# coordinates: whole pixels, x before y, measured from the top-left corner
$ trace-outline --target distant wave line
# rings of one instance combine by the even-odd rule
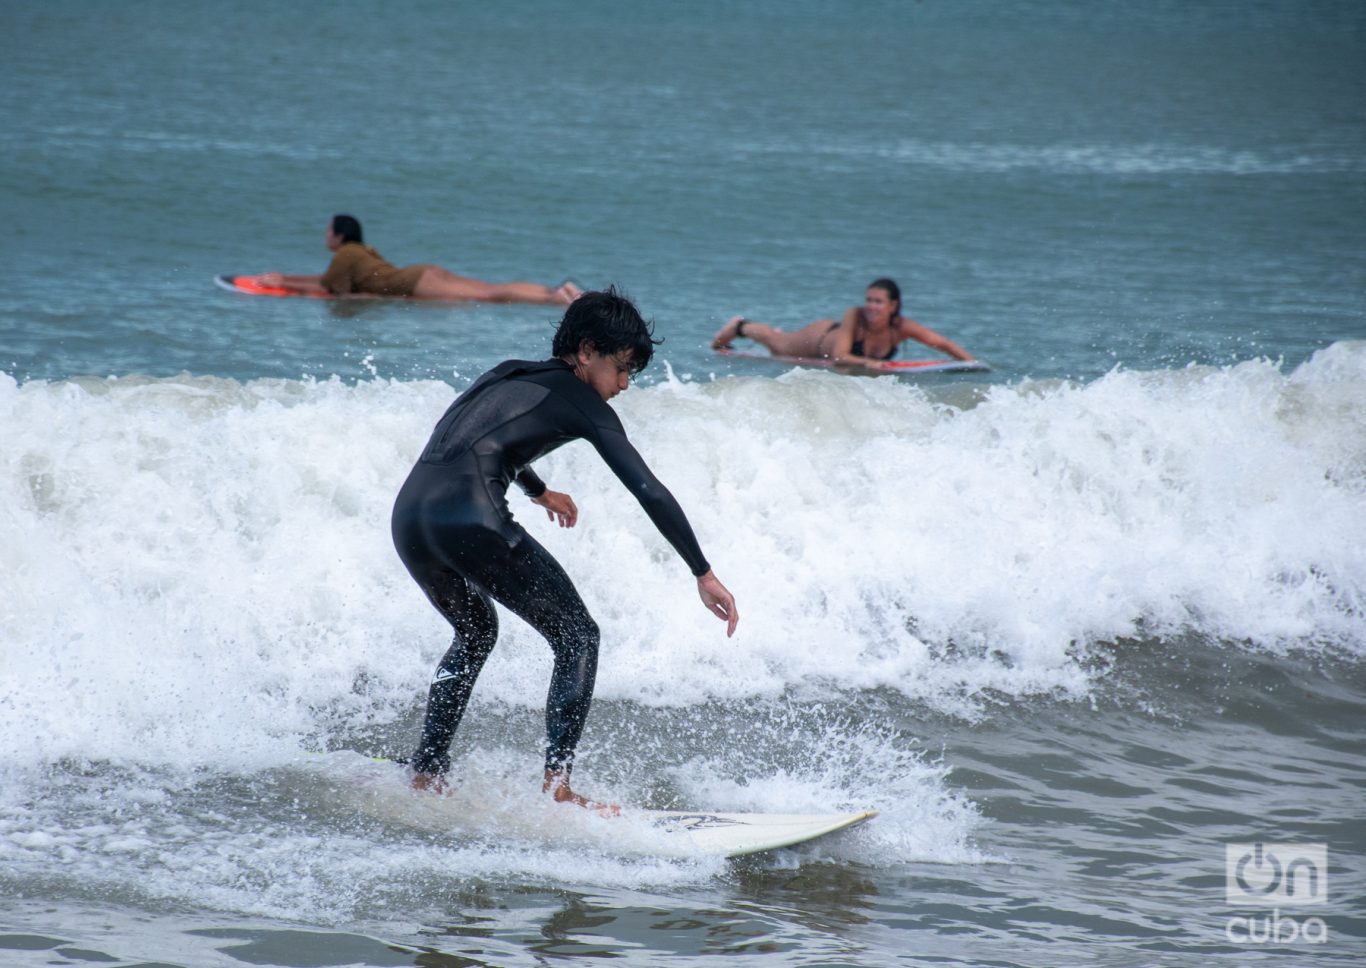
[[[137,154],[219,152],[251,156],[276,157],[310,161],[337,160],[343,157],[340,152],[316,146],[291,145],[269,142],[241,140],[157,131],[120,131],[67,127],[48,129],[44,147],[107,152],[114,148]]]
[[[1136,175],[1155,174],[1337,174],[1366,172],[1366,156],[1318,151],[1308,147],[1282,149],[1273,154],[1262,150],[1173,145],[1156,143],[1128,145],[1032,145],[973,142],[931,142],[908,139],[894,144],[838,145],[750,144],[741,148],[748,153],[813,153],[821,156],[887,158],[926,166],[973,172],[1002,173],[1025,170],[1078,174]]]

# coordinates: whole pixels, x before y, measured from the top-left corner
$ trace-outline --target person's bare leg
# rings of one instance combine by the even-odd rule
[[[727,348],[736,337],[750,338],[776,355],[807,357],[817,357],[821,355],[821,341],[834,324],[834,320],[818,320],[793,333],[789,333],[771,325],[736,316],[731,318],[713,338],[712,345],[714,349]]]
[[[549,793],[556,802],[573,804],[580,807],[593,810],[603,817],[611,817],[620,816],[620,805],[592,801],[573,792],[570,786],[568,773],[555,770],[545,770],[542,792]]]
[[[567,282],[554,289],[538,283],[526,282],[491,283],[476,279],[457,275],[443,268],[434,266],[427,269],[420,277],[414,289],[414,297],[420,298],[479,301],[507,303],[511,302],[566,305],[580,294],[579,288],[571,282]]]

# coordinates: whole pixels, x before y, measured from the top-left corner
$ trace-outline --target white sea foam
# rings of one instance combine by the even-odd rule
[[[885,140],[805,143],[798,145],[786,139],[738,146],[741,154],[794,154],[823,159],[841,169],[852,163],[864,164],[868,158],[891,159],[902,163],[943,170],[995,174],[1020,171],[1068,174],[1133,176],[1177,174],[1214,175],[1317,174],[1360,173],[1364,167],[1360,156],[1315,145],[1235,148],[1174,143],[1095,143],[1015,144],[992,141],[972,142],[945,142],[903,137],[889,142]]]
[[[1131,175],[1182,174],[1228,175],[1349,173],[1361,171],[1361,158],[1350,154],[1326,152],[1306,145],[1279,149],[1232,149],[1223,147],[1156,143],[1124,144],[1076,144],[1036,145],[984,143],[971,144],[935,143],[905,139],[888,148],[882,145],[876,152],[914,164],[971,172],[1045,171],[1068,174]]]
[[[152,908],[189,903],[214,911],[323,923],[355,923],[371,917],[391,922],[397,910],[414,919],[440,918],[452,894],[494,884],[665,891],[713,880],[730,869],[723,859],[701,853],[684,838],[666,839],[628,805],[623,817],[610,819],[546,800],[516,759],[485,749],[463,760],[459,784],[448,797],[411,791],[401,768],[347,752],[292,756],[273,769],[238,774],[141,767],[70,771],[0,766],[0,868],[23,880],[61,884],[60,891]],[[778,866],[813,857],[838,857],[876,866],[912,861],[975,863],[983,858],[965,843],[977,813],[944,785],[944,771],[888,749],[887,739],[854,731],[841,734],[839,754],[806,778],[784,771],[760,773],[751,785],[727,781],[737,764],[696,761],[680,772],[687,794],[714,808],[828,811],[851,795],[845,784],[857,774],[863,787],[882,782],[882,795],[858,804],[879,807],[883,814],[862,829],[766,858]]]
[[[571,445],[541,462],[542,476],[578,500],[582,525],[561,531],[514,496],[518,516],[567,566],[605,632],[597,695],[659,705],[794,695],[817,698],[880,687],[954,711],[982,693],[1084,695],[1096,685],[1082,656],[1093,642],[1188,632],[1259,648],[1362,649],[1366,629],[1366,343],[1340,343],[1288,374],[1270,362],[1144,373],[1116,371],[1090,385],[994,386],[970,409],[949,407],[911,384],[810,373],[659,385],[619,397],[619,409],[639,448],[683,503],[719,576],[736,592],[743,621],[733,641],[698,604],[688,572],[587,445]],[[71,755],[181,763],[270,761],[335,728],[388,720],[414,703],[450,633],[410,581],[391,550],[387,519],[393,495],[451,392],[443,383],[235,381],[195,378],[22,384],[0,376],[0,419],[6,429],[0,476],[0,760],[24,763]],[[512,618],[480,684],[480,700],[540,706],[550,655],[534,634]]]

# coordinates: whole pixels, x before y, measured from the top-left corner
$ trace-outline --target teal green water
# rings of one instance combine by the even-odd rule
[[[1140,369],[1267,356],[1297,362],[1332,341],[1366,334],[1362,16],[1357,4],[1020,4],[1006,11],[967,3],[799,3],[776,5],[554,4],[415,5],[373,24],[360,10],[321,4],[208,8],[152,3],[112,13],[95,4],[57,3],[14,9],[4,43],[3,140],[9,282],[0,294],[6,369],[20,379],[78,374],[366,375],[365,356],[381,375],[437,375],[496,359],[543,333],[544,310],[375,307],[335,314],[317,305],[263,304],[228,298],[208,286],[214,273],[271,269],[317,273],[326,263],[321,230],[336,210],[359,215],[371,241],[396,263],[436,262],[476,277],[617,283],[633,293],[671,341],[665,356],[686,371],[717,370],[705,338],[733,312],[794,326],[856,304],[867,281],[885,273],[903,282],[908,312],[994,363],[1001,376],[1097,376],[1117,364]]]
[[[780,965],[1355,964],[1363,958],[1366,584],[1366,8],[1356,2],[700,2],[320,3],[56,2],[7,4],[0,40],[0,596],[0,963],[148,965]],[[383,529],[397,474],[455,389],[501,358],[546,353],[555,313],[543,307],[344,304],[234,296],[211,285],[218,272],[321,272],[326,219],[345,210],[394,263],[437,262],[465,275],[624,287],[666,339],[644,384],[618,401],[628,429],[683,502],[746,617],[734,643],[692,630],[690,594],[588,454],[550,463],[583,499],[586,533],[553,545],[604,626],[606,647],[585,753],[586,784],[634,804],[724,809],[880,808],[878,820],[821,845],[737,864],[668,861],[486,828],[453,836],[374,818],[299,763],[306,748],[406,754],[442,636],[394,563]],[[791,326],[840,313],[876,275],[901,281],[907,312],[993,365],[984,376],[868,381],[714,356],[708,338],[734,312]],[[529,815],[545,678],[543,647],[511,628],[480,685],[457,759],[501,810]],[[1327,845],[1328,903],[1280,913],[1327,924],[1323,944],[1230,936],[1231,919],[1270,911],[1228,903],[1225,846],[1255,842]]]

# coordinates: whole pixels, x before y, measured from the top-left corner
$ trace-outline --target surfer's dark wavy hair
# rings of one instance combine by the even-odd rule
[[[363,233],[359,220],[348,214],[338,214],[333,216],[331,225],[333,233],[342,239],[343,243],[348,243],[352,242],[363,243]]]
[[[893,319],[902,312],[901,293],[899,286],[895,281],[887,277],[880,277],[868,285],[867,289],[878,288],[884,290],[896,305],[893,314]]]
[[[652,358],[654,346],[664,341],[653,337],[653,323],[643,319],[634,303],[611,286],[604,291],[588,291],[579,296],[566,310],[553,339],[552,352],[556,357],[573,356],[585,343],[600,354],[614,356],[627,350],[631,351],[631,371],[637,373],[643,371]]]

